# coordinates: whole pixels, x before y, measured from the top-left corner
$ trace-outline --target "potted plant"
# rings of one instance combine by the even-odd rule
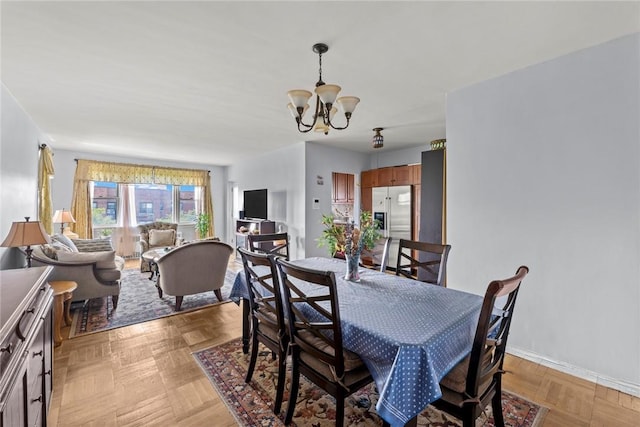
[[[210,219],[209,214],[201,213],[197,215],[195,226],[195,230],[198,238],[201,239],[205,239],[208,235],[210,223]]]
[[[361,211],[359,224],[357,227],[354,222],[344,225],[334,223],[334,218],[332,214],[322,216],[321,222],[325,227],[320,237],[316,239],[318,243],[318,247],[326,246],[333,258],[337,253],[343,253],[347,261],[347,272],[345,276],[346,280],[359,281],[358,269],[357,270],[361,253],[363,249],[370,250],[374,248],[376,241],[383,236],[379,231],[379,225],[377,221],[373,220],[371,212],[365,211]]]

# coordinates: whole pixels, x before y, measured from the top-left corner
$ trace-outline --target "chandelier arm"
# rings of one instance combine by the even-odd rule
[[[334,123],[329,122],[328,125],[332,128],[336,130],[343,130],[347,128],[349,126],[350,120],[351,119],[347,118],[347,122],[345,126],[343,127],[337,127],[332,124]]]
[[[300,129],[300,124],[304,126],[305,127],[310,129],[314,127],[317,121],[319,114],[319,109],[322,107],[319,107],[323,104],[321,103],[319,95],[316,95],[316,103],[315,112],[313,116],[313,121],[310,125],[306,124],[302,121],[302,117],[300,117],[298,125],[299,131]]]
[[[300,121],[297,121],[298,129],[299,132],[302,133],[307,133],[311,131],[313,127],[312,126],[308,126]],[[306,129],[302,129],[301,126],[301,124],[306,127]]]

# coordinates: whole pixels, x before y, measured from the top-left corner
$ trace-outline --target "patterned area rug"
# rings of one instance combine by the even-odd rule
[[[175,297],[166,295],[160,299],[154,281],[149,280],[149,273],[142,273],[137,269],[126,269],[122,272],[121,289],[117,309],[113,312],[111,298],[98,298],[89,300],[86,304],[74,307],[77,303],[72,304],[73,316],[73,321],[70,332],[70,338],[76,336],[125,326],[198,309],[209,305],[220,304],[213,291],[184,297],[181,312],[174,312]],[[236,275],[235,271],[227,270],[224,286],[221,290],[224,302],[229,302],[228,298]]]
[[[289,393],[286,391],[280,418],[272,413],[272,407],[277,375],[277,362],[272,360],[270,351],[262,346],[251,383],[247,385],[244,380],[250,356],[242,353],[241,338],[222,345],[192,353],[205,372],[240,426],[282,426]],[[320,389],[301,376],[299,397],[291,426],[319,427],[335,425],[335,400]],[[345,410],[346,426],[381,426],[382,422],[375,410],[378,396],[372,384],[348,397]],[[541,424],[547,409],[514,394],[503,391],[503,409],[506,426],[514,427],[533,427]],[[429,406],[418,418],[418,426],[451,427],[462,425],[459,421]],[[493,419],[490,406],[487,413],[479,418],[476,425],[486,427],[493,426]]]

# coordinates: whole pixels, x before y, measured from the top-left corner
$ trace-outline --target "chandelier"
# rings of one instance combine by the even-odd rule
[[[311,97],[312,93],[306,90],[292,90],[288,92],[288,96],[291,102],[288,104],[288,108],[296,122],[299,132],[306,133],[313,129],[318,132],[323,132],[326,136],[331,128],[338,130],[342,130],[347,128],[352,114],[360,100],[359,98],[352,96],[344,96],[336,99],[341,89],[340,86],[332,84],[325,84],[322,79],[322,55],[328,51],[328,45],[321,43],[313,44],[313,51],[319,55],[319,78],[315,88],[316,98],[316,104],[312,122],[309,124],[303,123],[303,117],[309,106],[308,101]],[[332,121],[337,110],[333,104],[337,104],[344,113],[346,120],[346,124],[342,127],[335,126]]]
[[[383,146],[384,137],[382,136],[380,132],[385,128],[378,128],[380,127],[372,129],[375,133],[372,140],[373,146],[374,149],[378,148],[382,148]]]

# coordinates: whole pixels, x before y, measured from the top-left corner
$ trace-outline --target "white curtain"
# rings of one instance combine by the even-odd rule
[[[121,198],[118,226],[114,229],[113,236],[113,244],[117,254],[124,257],[134,257],[136,250],[136,243],[135,238],[138,234],[135,209],[135,195],[134,186],[129,184],[118,184],[118,192]]]

